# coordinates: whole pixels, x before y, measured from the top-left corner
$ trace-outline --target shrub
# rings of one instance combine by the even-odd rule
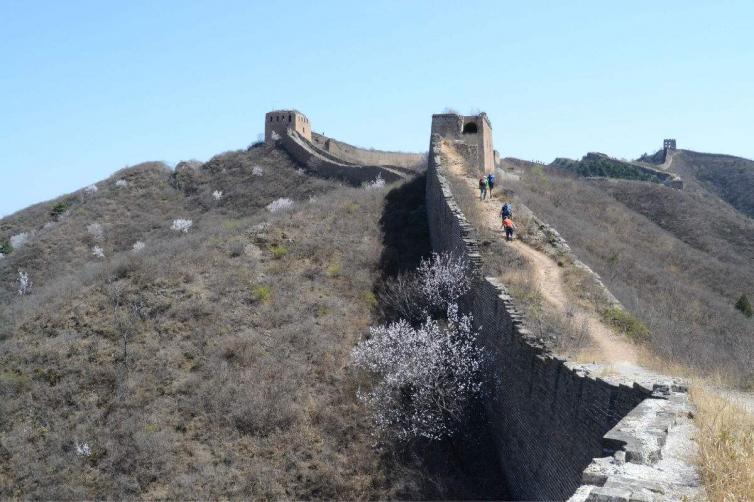
[[[29,234],[26,232],[21,232],[21,233],[14,235],[10,237],[10,243],[11,249],[19,249],[27,242],[29,238]]]
[[[259,302],[266,303],[271,299],[271,288],[267,286],[260,285],[252,288],[251,293],[254,300]]]
[[[385,181],[382,177],[381,174],[377,174],[379,175],[372,181],[365,184],[365,188],[368,190],[379,188],[381,188],[385,186]]]
[[[744,316],[751,318],[754,314],[751,303],[746,295],[742,294],[735,304],[735,308],[741,312]]]
[[[32,289],[33,284],[27,272],[18,269],[17,286],[18,295],[22,296],[30,294]]]
[[[448,322],[446,326],[430,318],[417,329],[404,320],[370,329],[370,338],[360,343],[352,352],[355,365],[377,375],[378,383],[367,393],[359,393],[359,398],[371,407],[378,430],[387,436],[402,440],[421,438],[433,440],[452,436],[456,433],[469,400],[480,393],[482,385],[480,377],[484,352],[475,344],[476,334],[472,328],[471,315],[459,315],[457,305],[450,305],[447,312]]]
[[[49,214],[53,219],[57,220],[61,215],[67,211],[70,206],[70,202],[66,201],[62,201],[57,203],[50,209]]]
[[[266,208],[271,212],[275,212],[292,208],[294,203],[291,199],[287,198],[279,198],[267,205]]]
[[[87,226],[87,232],[93,237],[95,241],[101,241],[104,237],[104,231],[102,225],[98,223],[93,223]]]
[[[279,259],[287,255],[288,254],[288,250],[285,246],[279,245],[273,245],[270,249],[272,255],[275,259]]]
[[[172,230],[185,233],[188,233],[194,222],[190,219],[174,219],[171,228]]]
[[[342,270],[342,266],[340,262],[333,262],[327,267],[326,271],[326,275],[331,278],[333,278],[339,276]]]
[[[13,247],[11,245],[9,241],[3,242],[5,243],[0,244],[0,252],[4,255],[8,255],[13,251]]]
[[[619,307],[611,307],[603,310],[602,315],[604,321],[618,330],[631,339],[637,342],[642,342],[648,340],[650,336],[649,329],[639,320],[629,312]]]

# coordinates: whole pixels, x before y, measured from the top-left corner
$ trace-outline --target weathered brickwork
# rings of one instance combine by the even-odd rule
[[[486,174],[493,173],[495,168],[495,157],[493,148],[491,123],[485,112],[478,115],[464,116],[452,113],[432,115],[431,135],[436,134],[446,139],[455,141],[459,153],[473,166],[477,167],[480,174]]]
[[[312,143],[319,148],[325,151],[342,162],[351,163],[359,165],[377,165],[394,166],[406,168],[414,168],[418,165],[422,165],[423,169],[424,159],[423,154],[385,151],[361,148],[333,139],[317,133],[312,133]]]
[[[525,500],[560,500],[569,498],[578,491],[583,500],[623,500],[609,497],[619,492],[643,496],[647,490],[640,482],[612,474],[581,479],[588,466],[595,472],[605,472],[595,467],[598,461],[612,465],[614,455],[625,460],[631,447],[631,432],[616,435],[615,430],[625,431],[622,420],[646,400],[663,397],[664,387],[649,382],[627,385],[593,377],[590,373],[553,355],[543,342],[525,329],[523,319],[504,287],[493,278],[483,277],[480,257],[474,231],[456,204],[445,177],[440,155],[441,132],[434,127],[430,147],[426,194],[426,202],[432,246],[435,251],[449,251],[469,259],[473,278],[473,287],[465,306],[471,310],[483,345],[493,358],[492,389],[486,404],[491,428],[500,457],[501,474],[513,498]],[[668,426],[657,429],[660,437],[669,430]],[[643,461],[633,454],[633,461]]]
[[[265,142],[269,144],[273,142],[273,132],[282,137],[288,129],[292,129],[304,138],[311,142],[311,127],[308,118],[302,113],[296,110],[277,110],[269,112],[265,115]]]
[[[305,166],[307,170],[325,177],[336,178],[357,186],[363,183],[374,181],[378,176],[387,182],[395,181],[404,177],[405,173],[388,167],[380,166],[365,166],[339,163],[329,158],[322,156],[320,152],[313,149],[310,143],[298,135],[295,131],[287,130],[277,141],[296,161]]]

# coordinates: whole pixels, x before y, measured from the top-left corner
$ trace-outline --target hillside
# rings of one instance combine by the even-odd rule
[[[754,222],[708,194],[677,190],[651,183],[623,180],[593,180],[581,178],[550,167],[531,166],[523,169],[520,180],[510,179],[504,185],[509,194],[532,209],[537,216],[556,227],[582,260],[600,274],[612,293],[650,328],[652,336],[648,342],[655,352],[667,360],[681,363],[709,374],[722,373],[733,383],[749,389],[754,383],[749,357],[754,351],[754,325],[733,307],[740,294],[753,295]]]
[[[367,410],[355,398],[362,381],[348,369],[351,348],[375,318],[375,285],[384,269],[400,270],[427,249],[425,229],[414,228],[415,241],[403,243],[387,231],[383,245],[383,213],[406,220],[421,212],[423,196],[405,188],[401,205],[386,197],[393,187],[365,190],[306,175],[280,150],[265,147],[219,155],[203,165],[182,163],[175,173],[157,162],[124,169],[90,189],[37,205],[0,220],[0,243],[25,232],[28,237],[0,261],[2,331],[0,350],[0,496],[49,499],[134,498],[275,498],[279,499],[438,498],[440,485],[429,481],[416,455],[404,458],[388,448],[375,449]],[[30,295],[17,294],[19,270],[26,272],[33,283]],[[266,206],[282,196],[293,200],[293,207],[272,212]],[[193,220],[187,232],[170,229],[176,219]],[[95,245],[105,257],[94,255]]]
[[[748,216],[754,219],[754,164],[752,160],[727,155],[702,153],[685,150],[680,150],[674,155],[671,166],[673,171],[677,172],[684,179],[696,182],[693,187],[707,190]]]

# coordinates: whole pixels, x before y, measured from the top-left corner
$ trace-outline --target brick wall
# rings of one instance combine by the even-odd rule
[[[444,176],[439,154],[440,135],[433,135],[430,146],[426,194],[426,203],[432,247],[436,251],[448,251],[469,257],[474,283],[466,305],[471,310],[483,345],[494,359],[489,395],[486,405],[490,424],[500,458],[501,474],[513,498],[528,500],[562,500],[570,497],[582,485],[582,473],[598,456],[611,455],[617,446],[604,436],[644,400],[653,396],[652,385],[622,385],[595,378],[551,354],[544,343],[525,330],[523,322],[504,286],[492,278],[483,277],[475,233],[456,204],[449,186]]]

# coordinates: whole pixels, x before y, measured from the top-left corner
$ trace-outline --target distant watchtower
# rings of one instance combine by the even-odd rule
[[[664,139],[663,144],[663,150],[667,151],[670,150],[676,150],[676,140],[674,139]]]
[[[286,133],[287,129],[291,129],[295,131],[311,143],[311,127],[308,118],[302,113],[296,110],[277,110],[269,112],[265,115],[265,142],[269,144],[273,142],[273,132],[282,137]]]
[[[445,138],[454,140],[457,144],[463,144],[465,152],[464,156],[477,165],[482,173],[493,173],[495,166],[495,158],[492,141],[491,123],[486,113],[482,112],[478,115],[464,116],[452,113],[432,115],[432,123],[431,132]]]

